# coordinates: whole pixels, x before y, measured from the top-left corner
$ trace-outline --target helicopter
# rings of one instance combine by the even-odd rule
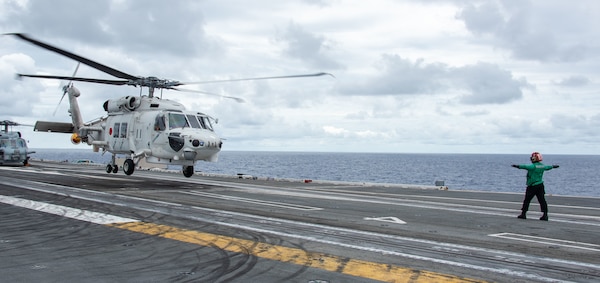
[[[155,89],[161,89],[199,93],[218,96],[242,102],[240,98],[201,91],[177,88],[183,85],[239,81],[328,76],[334,76],[328,73],[321,73],[221,80],[198,82],[182,82],[174,80],[162,79],[152,76],[144,77],[131,75],[43,42],[21,33],[9,33],[17,38],[75,60],[79,63],[72,76],[17,74],[18,78],[26,77],[35,78],[66,80],[70,82],[63,87],[63,94],[60,101],[68,94],[69,110],[72,122],[37,121],[33,131],[67,133],[71,134],[71,142],[75,144],[84,143],[93,147],[93,152],[112,153],[112,159],[106,167],[106,173],[118,173],[119,167],[116,163],[116,155],[122,155],[126,157],[122,165],[122,169],[126,175],[131,175],[142,159],[149,163],[168,165],[181,165],[184,177],[191,177],[194,173],[194,164],[198,161],[216,162],[224,140],[215,133],[214,126],[218,120],[202,112],[186,110],[184,106],[178,102],[154,96]],[[82,93],[73,85],[73,81],[114,85],[126,85],[140,87],[140,95],[105,100],[103,105],[106,115],[84,123],[77,99]],[[86,65],[117,78],[113,80],[75,77],[80,63]],[[148,88],[148,95],[141,95],[142,88]]]
[[[9,127],[18,126],[31,126],[29,125],[20,124],[12,121],[5,120],[0,122],[0,126],[2,126],[2,130],[0,132],[0,165],[23,166],[29,165],[29,154],[35,153],[35,151],[30,151],[27,146],[27,142],[22,137],[21,132],[9,131]]]

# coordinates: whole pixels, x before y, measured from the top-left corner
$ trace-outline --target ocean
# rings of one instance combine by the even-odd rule
[[[346,153],[222,151],[217,163],[199,161],[195,167],[196,171],[230,175],[245,174],[263,178],[281,178],[355,182],[427,185],[435,185],[436,181],[441,181],[452,190],[464,190],[523,193],[525,189],[526,170],[520,170],[509,166],[513,164],[529,164],[529,154],[418,154],[396,153]],[[544,177],[547,194],[556,195],[587,196],[600,197],[600,155],[558,155],[544,154],[544,163],[548,165],[557,164],[561,167],[545,172]],[[74,161],[80,159],[89,159],[96,163],[107,164],[110,159],[110,154],[95,153],[90,150],[82,149],[32,149],[36,151],[31,157],[39,160]]]

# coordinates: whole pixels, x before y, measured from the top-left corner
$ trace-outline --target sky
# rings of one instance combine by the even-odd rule
[[[360,1],[332,0],[277,1],[203,0],[196,1],[120,0],[88,1],[0,0],[0,30],[2,34],[19,32],[130,74],[190,82],[327,72],[335,76],[193,85],[185,87],[245,99],[245,104],[221,97],[164,90],[161,97],[183,103],[190,110],[206,113],[218,119],[216,131],[224,140],[223,150],[340,152],[422,153],[503,153],[600,154],[600,2],[595,0],[500,1],[432,0],[382,0]],[[30,78],[15,80],[15,73],[71,76],[77,65],[76,61],[3,34],[0,39],[0,119],[33,125],[36,120],[70,122],[66,100],[59,104],[65,82]],[[106,115],[101,105],[105,100],[140,94],[140,89],[130,86],[113,86],[79,82],[74,85],[83,93],[79,99],[85,122]],[[27,127],[18,127],[33,148],[86,148],[86,145],[72,145],[67,134],[38,133]],[[100,71],[81,65],[77,76],[114,79]]]

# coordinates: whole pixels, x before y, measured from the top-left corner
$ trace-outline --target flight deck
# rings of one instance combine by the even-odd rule
[[[600,275],[600,198],[547,195],[550,221],[539,221],[538,203],[533,200],[527,220],[517,219],[523,194],[444,190],[425,186],[246,178],[242,176],[213,176],[199,172],[187,179],[178,172],[138,169],[134,175],[106,173],[104,166],[32,161],[28,167],[0,167],[0,210],[2,214],[0,229],[0,266],[5,281],[12,282],[59,282],[69,281],[102,282],[453,282],[599,282]]]

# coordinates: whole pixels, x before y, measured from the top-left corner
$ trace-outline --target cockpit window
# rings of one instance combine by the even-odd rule
[[[209,130],[213,131],[213,128],[211,123],[209,117],[203,116],[198,116],[198,119],[203,126],[205,128]]]
[[[200,124],[196,116],[192,115],[186,115],[187,118],[189,122],[193,128],[203,128]]]
[[[184,115],[183,114],[173,113],[169,113],[169,129],[188,127],[189,127],[189,125]]]
[[[197,116],[197,120],[201,125],[201,127],[205,129],[207,128],[203,119],[202,120],[202,116]]]

